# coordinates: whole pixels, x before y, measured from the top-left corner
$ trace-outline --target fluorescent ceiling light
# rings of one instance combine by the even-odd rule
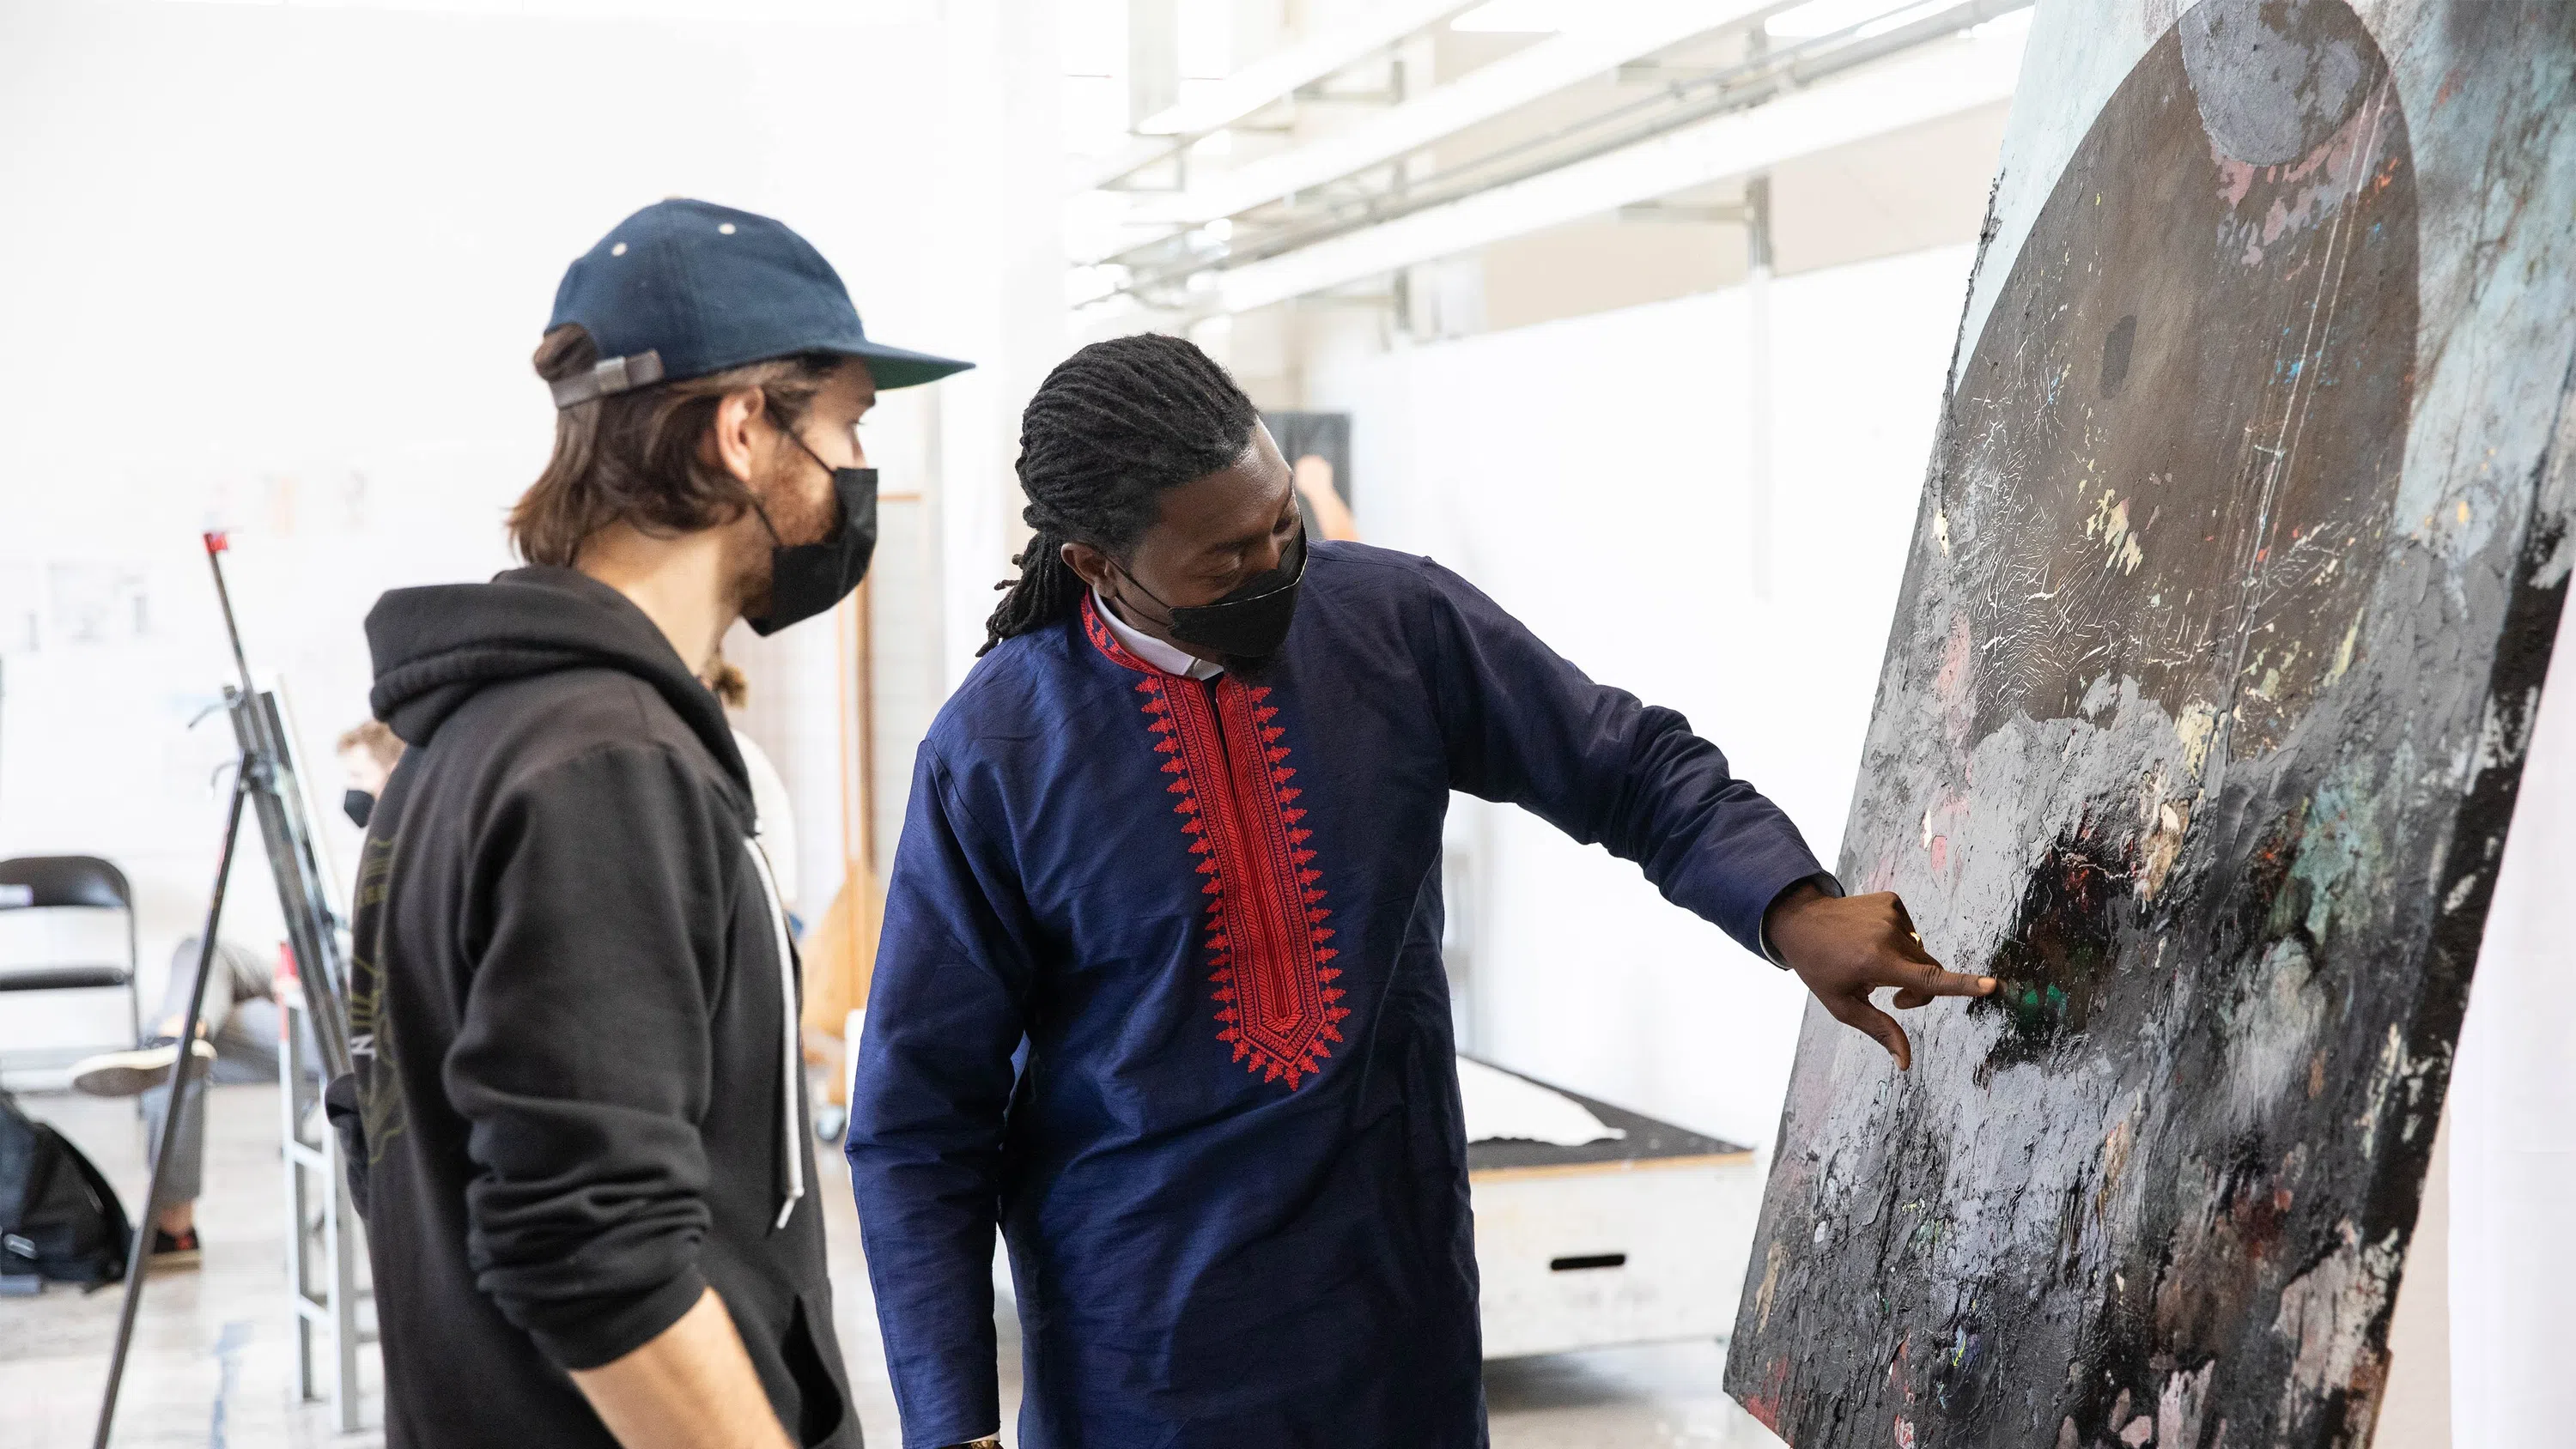
[[[1487,0],[1480,5],[1459,15],[1450,22],[1450,29],[1462,32],[1502,33],[1551,33],[1567,29],[1574,22],[1573,7],[1562,0]]]

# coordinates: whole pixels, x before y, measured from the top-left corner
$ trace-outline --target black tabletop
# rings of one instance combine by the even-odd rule
[[[1561,1166],[1750,1153],[1749,1147],[1692,1132],[1472,1058],[1466,1058],[1545,1088],[1582,1105],[1609,1127],[1624,1130],[1626,1136],[1574,1146],[1510,1139],[1471,1142],[1467,1148],[1470,1173],[1500,1169]]]

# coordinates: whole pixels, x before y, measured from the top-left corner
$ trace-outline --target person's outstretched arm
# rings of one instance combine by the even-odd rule
[[[570,1376],[623,1449],[790,1449],[791,1441],[779,1422],[726,1307],[713,1288],[707,1288],[690,1310],[644,1345],[599,1368],[573,1372]]]
[[[846,1149],[887,1361],[907,1443],[945,1445],[969,1442],[999,1430],[999,1408],[991,1269],[1001,1173],[1003,1119],[1014,1081],[1012,1057],[1022,1035],[1029,968],[1024,902],[1016,880],[967,813],[933,746],[919,756],[906,824],[894,863],[851,1097]]]
[[[1868,1000],[1873,989],[1898,987],[1897,1006],[1917,1007],[1938,996],[1985,994],[1994,982],[1944,971],[1925,951],[1901,903],[1891,892],[1847,899],[1779,808],[1732,772],[1718,747],[1693,733],[1682,715],[1593,681],[1465,580],[1433,564],[1434,606],[1426,643],[1455,788],[1524,806],[1578,839],[1636,863],[1667,898],[1721,927],[1746,948],[1798,973],[1830,1015],[1881,1042],[1901,1068],[1910,1064],[1910,1045],[1900,1027]]]

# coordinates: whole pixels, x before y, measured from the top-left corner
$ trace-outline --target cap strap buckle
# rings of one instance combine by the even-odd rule
[[[661,381],[664,375],[663,365],[656,349],[602,360],[589,371],[553,382],[549,387],[558,410]]]

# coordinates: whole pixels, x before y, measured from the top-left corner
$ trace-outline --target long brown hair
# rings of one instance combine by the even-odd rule
[[[529,564],[572,566],[583,543],[603,528],[622,522],[656,535],[683,534],[732,522],[750,506],[751,494],[737,478],[702,456],[700,447],[724,394],[758,386],[778,421],[792,427],[844,360],[824,353],[774,359],[598,398],[558,411],[554,450],[542,473],[512,508],[507,524],[514,551]],[[585,329],[575,323],[548,331],[532,361],[539,376],[550,383],[590,370],[598,360],[596,344]]]

